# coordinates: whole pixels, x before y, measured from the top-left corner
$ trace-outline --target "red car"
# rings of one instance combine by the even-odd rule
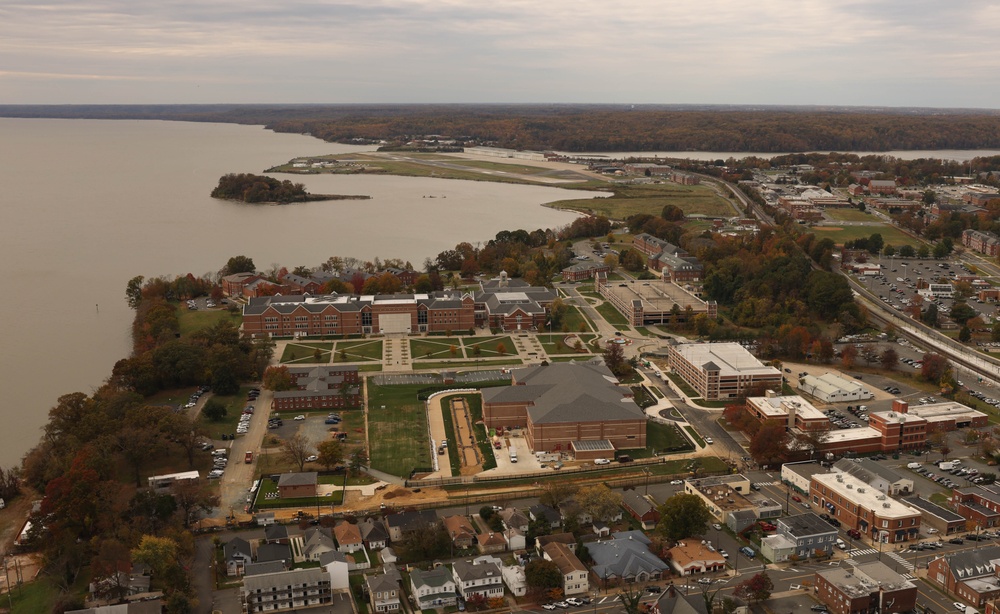
[[[762,521],[759,524],[764,531],[775,531],[777,527],[773,524],[768,522]]]
[[[860,532],[855,529],[851,529],[847,531],[847,532],[850,537],[854,539],[861,539],[861,535]]]
[[[791,497],[793,501],[801,503],[802,501],[802,500],[799,496],[795,495]]]

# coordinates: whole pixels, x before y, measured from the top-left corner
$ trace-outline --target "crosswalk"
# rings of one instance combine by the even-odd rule
[[[864,549],[853,549],[847,552],[851,557],[859,556],[876,553],[879,551],[871,547]]]
[[[888,556],[893,559],[897,562],[908,571],[914,571],[914,565],[896,552],[888,552]]]

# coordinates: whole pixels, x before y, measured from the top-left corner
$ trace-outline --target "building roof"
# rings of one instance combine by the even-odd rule
[[[391,528],[398,528],[403,531],[416,530],[435,525],[439,522],[439,518],[433,510],[423,510],[421,511],[413,511],[391,514],[385,517],[386,524]]]
[[[513,371],[513,380],[516,385],[484,389],[483,395],[485,403],[528,402],[527,411],[533,424],[552,423],[629,420],[644,419],[644,414],[631,397],[631,391],[616,385],[617,381],[606,366],[590,363],[554,363],[549,365],[530,367]]]
[[[107,605],[78,610],[67,611],[66,614],[161,614],[162,606],[159,600],[153,601],[138,601],[129,603],[113,605]]]
[[[565,544],[554,541],[546,544],[542,547],[544,552],[550,560],[558,566],[560,571],[564,576],[577,571],[587,572],[587,567],[580,560]]]
[[[324,568],[305,568],[288,571],[260,575],[244,578],[244,592],[254,592],[258,590],[262,592],[269,592],[274,588],[292,585],[314,585],[324,582],[330,583],[330,576]]]
[[[913,482],[912,480],[904,477],[895,471],[876,462],[869,459],[860,458],[858,459],[840,459],[834,464],[832,468],[834,472],[843,472],[848,473],[862,481],[872,485],[880,478],[886,481],[890,485],[905,481]]]
[[[257,563],[272,561],[290,561],[292,558],[290,547],[286,544],[276,543],[258,544],[257,553]]]
[[[639,531],[613,533],[612,539],[588,543],[585,546],[594,562],[592,569],[598,578],[625,577],[632,577],[643,571],[650,573],[658,573],[667,569],[667,565],[648,550],[649,540]]]
[[[944,557],[947,564],[956,578],[960,580],[966,580],[994,574],[997,566],[1000,562],[1000,546],[987,546],[977,550],[968,550]]]
[[[369,590],[369,594],[373,595],[380,592],[387,592],[394,591],[399,589],[398,579],[398,573],[394,576],[390,574],[382,574],[365,576],[365,581]]]
[[[880,492],[861,480],[849,474],[842,473],[815,474],[810,478],[844,499],[875,512],[880,517],[888,519],[895,518],[906,518],[919,515],[918,511]]]
[[[264,534],[265,538],[268,542],[281,540],[289,537],[286,525],[274,524],[265,527]]]
[[[986,414],[957,402],[943,402],[923,405],[911,405],[908,409],[908,413],[913,414],[925,419],[930,423],[949,420],[961,421],[979,418],[985,418]]]
[[[776,368],[764,365],[740,344],[736,343],[693,343],[673,346],[672,349],[691,364],[698,365],[707,370],[717,370],[722,377],[745,375],[776,375],[780,377],[780,372]],[[714,367],[705,367],[710,362]]]
[[[687,595],[683,595],[671,585],[659,596],[656,602],[656,609],[659,614],[710,614],[705,603],[705,599],[700,591],[693,592]]]
[[[447,585],[454,582],[453,576],[445,566],[440,566],[428,571],[415,569],[410,572],[410,578],[413,585],[418,589],[422,587],[426,587],[441,590]]]
[[[245,566],[244,576],[250,576],[275,573],[285,571],[285,566],[283,561],[267,561],[265,562],[251,563]]]
[[[235,555],[239,555],[248,559],[252,557],[252,552],[251,545],[245,540],[238,537],[234,537],[225,544],[224,549],[224,556],[227,561],[233,559]]]
[[[313,527],[305,531],[304,538],[304,551],[307,557],[310,557],[313,552],[318,549],[323,549],[324,551],[335,550],[336,548],[330,529],[323,527]]]
[[[384,526],[372,518],[367,518],[357,525],[361,532],[363,540],[371,542],[388,541],[388,535]]]
[[[779,518],[777,521],[779,530],[795,538],[800,538],[818,535],[836,534],[838,530],[822,519],[816,514],[812,512],[806,513]]]
[[[804,419],[821,419],[828,420],[828,417],[811,403],[799,395],[785,395],[779,396],[750,397],[746,401],[760,410],[762,414],[770,418],[785,418],[793,411]]]
[[[814,475],[820,473],[828,473],[828,470],[817,462],[813,461],[789,463],[782,465],[782,471],[787,470],[792,472],[808,480]],[[857,429],[849,429],[852,430],[859,430]]]
[[[834,373],[826,373],[820,376],[808,375],[801,378],[798,388],[806,391],[813,396],[853,393],[859,390],[867,390],[863,385],[852,379],[844,378]]]
[[[346,521],[342,521],[334,527],[333,532],[338,544],[345,545],[361,544],[362,540],[361,532],[358,526]]]
[[[279,477],[278,488],[289,486],[315,486],[318,482],[318,472],[302,472],[300,473],[284,473]]]
[[[906,504],[919,510],[923,513],[930,514],[948,522],[964,522],[965,518],[949,509],[922,498],[919,495],[914,497],[908,498],[903,500]]]
[[[694,539],[689,539],[678,542],[678,545],[669,550],[670,556],[679,566],[684,567],[692,563],[698,563],[703,561],[710,564],[712,563],[725,564],[725,560],[723,556],[717,552],[708,549],[700,540]]]
[[[498,583],[502,583],[502,577],[500,567],[494,563],[489,563],[471,564],[463,560],[458,560],[453,565],[453,569],[455,577],[462,582],[481,581],[494,581]]]
[[[623,492],[622,503],[630,510],[637,515],[642,516],[648,513],[656,510],[656,506],[636,490],[631,490]]]

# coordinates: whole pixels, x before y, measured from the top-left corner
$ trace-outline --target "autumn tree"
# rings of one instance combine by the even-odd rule
[[[848,344],[841,351],[841,363],[844,368],[849,369],[854,367],[859,352],[853,344]]]
[[[282,442],[282,454],[285,459],[298,466],[299,472],[303,471],[306,462],[306,458],[311,455],[311,449],[308,441],[303,435],[296,433]]]
[[[344,458],[344,452],[342,443],[334,438],[330,440],[324,441],[317,445],[318,462],[328,471],[343,462]]]
[[[882,367],[887,370],[894,371],[899,362],[899,355],[893,348],[889,347],[882,352],[880,356],[880,362]]]
[[[674,541],[705,533],[713,516],[699,496],[690,494],[678,493],[667,499],[659,508],[661,518],[657,525],[657,531],[664,536]]]
[[[498,355],[503,356],[507,353],[507,349],[504,343],[500,342],[501,343],[498,343],[496,347],[496,351]]]
[[[247,272],[252,273],[256,271],[256,268],[252,259],[246,256],[233,256],[228,260],[222,271],[223,275],[229,275]]]
[[[747,579],[736,586],[734,590],[734,595],[752,604],[764,601],[769,598],[774,587],[772,581],[766,571],[762,571]]]
[[[117,539],[106,539],[101,541],[96,554],[91,562],[91,568],[95,596],[113,601],[120,600],[129,594],[130,577],[132,570],[131,552],[127,546]]]
[[[631,372],[631,368],[624,356],[624,351],[621,344],[610,341],[605,344],[603,355],[604,363],[616,377],[623,378]]]
[[[749,449],[751,455],[758,464],[763,465],[781,462],[788,459],[788,435],[783,424],[764,424],[758,431],[751,441]]]
[[[273,391],[285,391],[290,390],[295,386],[288,367],[284,365],[278,366],[269,366],[265,371],[262,380],[263,387]]]
[[[563,577],[557,564],[550,560],[542,558],[534,558],[524,567],[525,580],[528,587],[533,591],[538,593],[562,586]]]
[[[144,278],[142,275],[136,276],[129,280],[126,289],[126,301],[130,308],[137,309],[142,300],[142,290]]]
[[[226,405],[214,398],[210,398],[205,404],[202,410],[202,414],[209,420],[213,422],[219,422],[224,419],[228,412]]]
[[[921,370],[921,375],[924,380],[935,383],[940,382],[948,369],[948,363],[946,358],[940,354],[928,352],[924,354],[921,359],[922,363]]]
[[[555,480],[546,483],[539,498],[541,504],[556,508],[562,503],[570,499],[577,493],[578,489],[577,485],[571,482]]]
[[[185,528],[190,527],[198,518],[201,513],[208,513],[218,506],[220,501],[219,497],[208,484],[195,480],[177,480],[171,486],[171,492]]]
[[[580,507],[595,520],[605,521],[609,520],[619,512],[622,502],[622,495],[602,484],[584,487],[576,493],[576,500]]]

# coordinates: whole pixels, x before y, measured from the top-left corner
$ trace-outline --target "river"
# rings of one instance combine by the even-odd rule
[[[464,241],[486,241],[503,229],[559,227],[572,221],[576,215],[538,206],[549,201],[579,197],[579,192],[554,188],[439,179],[379,176],[296,176],[312,193],[369,194],[372,200],[319,202],[284,206],[253,206],[215,200],[208,196],[220,176],[228,172],[258,172],[297,156],[365,151],[371,148],[327,143],[306,136],[274,133],[257,126],[174,122],[31,119],[0,119],[0,176],[3,187],[0,232],[0,275],[11,294],[0,303],[0,420],[0,466],[12,466],[39,439],[48,412],[60,395],[76,391],[91,392],[110,374],[113,364],[129,352],[132,314],[124,300],[125,283],[134,275],[201,275],[219,270],[232,255],[249,255],[260,270],[276,264],[316,266],[334,254],[365,259],[399,257],[421,268],[423,260]]]

